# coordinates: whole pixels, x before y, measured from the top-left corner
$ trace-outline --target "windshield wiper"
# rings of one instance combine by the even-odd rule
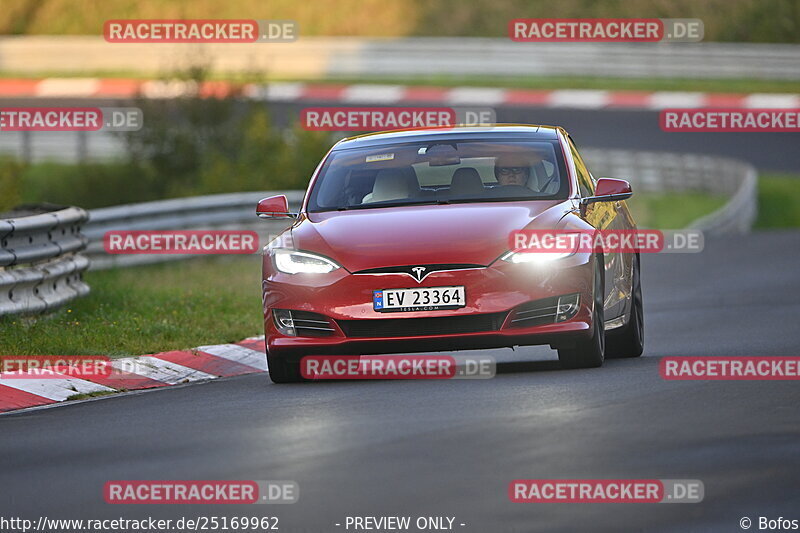
[[[334,210],[339,211],[360,210],[364,209],[427,205],[449,205],[454,204],[477,203],[505,202],[510,201],[527,201],[549,199],[553,198],[534,196],[527,196],[525,197],[490,197],[468,198],[439,199],[416,202],[400,202],[372,203],[339,207]]]
[[[433,205],[440,202],[435,200],[429,200],[431,201],[409,202],[394,202],[378,203],[380,202],[341,207],[337,208],[336,211],[341,211],[363,209],[373,208],[394,207],[426,205]]]

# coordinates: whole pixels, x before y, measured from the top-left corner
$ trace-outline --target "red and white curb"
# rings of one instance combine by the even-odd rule
[[[0,79],[0,98],[14,97],[47,98],[171,98],[190,95],[205,97],[240,96],[256,100],[276,102],[330,102],[340,104],[402,104],[512,106],[593,109],[646,109],[723,107],[728,108],[800,108],[800,94],[757,93],[749,94],[662,91],[542,90],[466,87],[447,88],[443,87],[368,84],[321,84],[278,82],[267,84],[238,84],[222,81],[212,81],[200,83],[177,81],[88,78],[49,78],[45,79]]]
[[[114,359],[111,364],[115,371],[114,376],[82,379],[60,374],[56,371],[47,371],[52,377],[40,379],[15,378],[12,372],[0,373],[0,413],[62,402],[77,394],[108,393],[160,387],[246,374],[268,372],[263,337],[248,338],[240,343],[202,346],[189,351],[173,351],[128,358]]]

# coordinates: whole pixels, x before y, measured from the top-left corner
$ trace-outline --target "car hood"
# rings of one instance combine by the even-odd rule
[[[334,212],[312,213],[303,216],[291,230],[294,248],[322,254],[336,261],[351,272],[374,268],[418,264],[471,264],[488,265],[509,249],[509,234],[514,231],[531,227],[553,228],[564,215],[573,208],[571,201],[555,200],[506,203],[409,206]]]

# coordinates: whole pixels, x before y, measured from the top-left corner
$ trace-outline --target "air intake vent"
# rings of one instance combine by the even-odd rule
[[[347,337],[410,337],[496,331],[500,329],[507,313],[499,313],[427,318],[352,320],[338,320],[337,322]]]
[[[312,337],[329,336],[334,334],[335,330],[328,318],[320,314],[304,311],[298,311],[292,310],[291,315],[297,336]]]
[[[579,296],[578,294],[572,294],[563,296],[542,299],[526,303],[516,308],[515,313],[510,323],[510,327],[531,327],[559,322],[571,318],[577,312]]]

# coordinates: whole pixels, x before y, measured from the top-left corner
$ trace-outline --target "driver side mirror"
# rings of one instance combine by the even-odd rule
[[[580,201],[583,205],[596,202],[603,202],[624,200],[629,198],[633,195],[630,183],[626,180],[604,177],[597,179],[594,196],[584,198]]]
[[[293,218],[297,217],[297,213],[289,212],[288,199],[284,194],[266,198],[259,201],[256,209],[256,213],[259,218]]]

